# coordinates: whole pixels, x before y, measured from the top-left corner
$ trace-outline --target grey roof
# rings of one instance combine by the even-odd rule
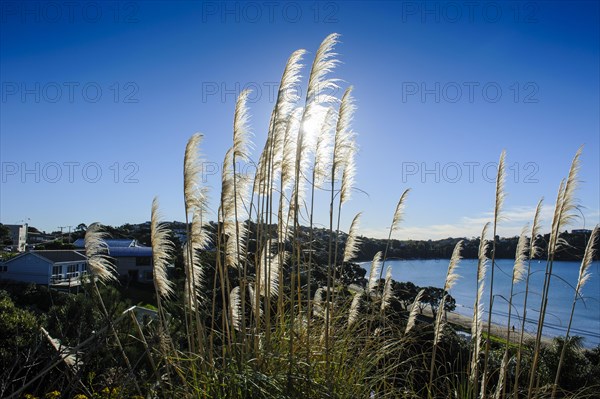
[[[39,251],[31,251],[31,253],[41,256],[49,260],[54,263],[66,262],[77,261],[86,261],[87,257],[80,253],[76,251],[70,250],[41,250]]]
[[[105,242],[109,248],[122,248],[133,247],[137,246],[137,241],[134,239],[104,239]],[[76,240],[73,244],[76,248],[85,248],[85,242],[83,238],[81,238]]]
[[[152,247],[109,247],[109,255],[112,257],[130,257],[137,256],[141,257],[144,256],[152,256]]]

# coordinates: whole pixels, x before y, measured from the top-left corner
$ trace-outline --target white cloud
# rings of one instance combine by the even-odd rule
[[[423,226],[414,225],[402,226],[392,237],[401,240],[412,239],[418,240],[441,239],[451,237],[478,237],[485,223],[493,221],[493,212],[486,212],[476,217],[462,217],[454,223],[435,224]],[[518,236],[521,230],[525,224],[531,224],[535,213],[535,206],[516,206],[505,210],[502,214],[503,218],[498,225],[498,235],[505,237]],[[544,233],[548,231],[553,213],[553,205],[545,204],[542,208],[540,217],[541,221],[541,229]],[[600,214],[597,210],[582,210],[585,220],[585,228],[591,228],[597,224]],[[378,238],[387,238],[388,234],[387,228],[376,229],[366,228],[359,231],[363,236]],[[561,230],[584,227],[584,219],[580,216],[575,222]]]

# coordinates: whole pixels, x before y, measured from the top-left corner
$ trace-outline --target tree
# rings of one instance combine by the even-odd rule
[[[355,263],[346,263],[342,265],[340,273],[340,280],[346,285],[353,284],[357,284],[362,285],[366,284],[365,275],[367,271]]]
[[[398,299],[405,311],[409,309],[408,308],[413,302],[415,298],[419,291],[419,287],[411,282],[395,282],[394,280],[392,287],[394,297]]]
[[[2,224],[0,224],[0,244],[5,245],[10,245],[12,244],[12,240],[10,230],[9,228]]]
[[[432,314],[435,319],[440,303],[445,294],[447,296],[444,305],[444,312],[455,310],[456,306],[456,301],[454,298],[441,288],[440,288],[430,286],[425,288],[425,291],[422,300],[422,302],[429,304],[431,308]]]
[[[40,346],[40,322],[32,312],[18,308],[6,291],[0,291],[0,337],[3,337],[0,341],[0,396],[4,397],[6,393],[14,390],[14,384],[27,377],[29,371],[35,373],[36,366],[40,360],[38,350]]]
[[[569,392],[574,392],[579,388],[588,384],[594,376],[592,374],[592,365],[590,361],[584,354],[582,348],[583,342],[583,338],[579,336],[573,336],[568,339],[566,350],[559,382],[559,387]],[[565,337],[556,337],[548,348],[542,348],[541,355],[543,360],[540,364],[544,365],[547,369],[542,371],[542,376],[547,377],[547,382],[552,383],[554,379],[563,345],[565,345]]]

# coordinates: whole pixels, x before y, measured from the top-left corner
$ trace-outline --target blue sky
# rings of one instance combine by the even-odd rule
[[[578,197],[583,216],[571,228],[591,227],[600,222],[600,159],[599,6],[597,2],[407,2],[201,2],[183,1],[95,2],[1,2],[0,72],[1,76],[0,145],[1,174],[0,222],[10,224],[25,220],[42,230],[97,221],[112,225],[148,221],[152,197],[159,196],[165,220],[183,220],[182,161],[186,140],[195,132],[205,133],[203,149],[207,161],[219,163],[230,144],[236,93],[245,88],[253,89],[250,104],[255,145],[262,149],[273,99],[271,94],[290,53],[305,47],[310,62],[320,42],[332,31],[342,35],[337,49],[342,63],[333,74],[343,80],[341,89],[353,84],[357,107],[353,126],[358,134],[357,191],[344,210],[341,227],[346,230],[355,212],[363,211],[361,233],[383,237],[401,192],[412,187],[399,240],[478,235],[494,208],[494,165],[503,149],[507,151],[506,219],[498,230],[501,236],[515,235],[531,218],[538,199],[545,196],[544,221],[548,225],[559,182],[567,174],[571,159],[580,145],[585,144]],[[207,176],[212,198],[219,197],[219,176]],[[327,223],[326,206],[318,209],[317,222]]]

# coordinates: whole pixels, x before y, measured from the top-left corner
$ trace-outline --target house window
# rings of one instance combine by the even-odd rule
[[[151,266],[151,257],[146,256],[144,257],[136,257],[136,266]]]
[[[0,265],[0,272],[7,272],[8,270],[8,269],[7,265]]]
[[[78,265],[76,264],[70,264],[68,265],[67,266],[67,278],[74,278],[78,277],[78,271],[77,273]]]
[[[63,278],[62,273],[62,265],[57,265],[59,266],[53,266],[52,269],[52,280],[55,281],[59,281]]]
[[[148,271],[144,272],[144,279],[148,281],[152,280],[153,276],[153,275],[152,271]]]

